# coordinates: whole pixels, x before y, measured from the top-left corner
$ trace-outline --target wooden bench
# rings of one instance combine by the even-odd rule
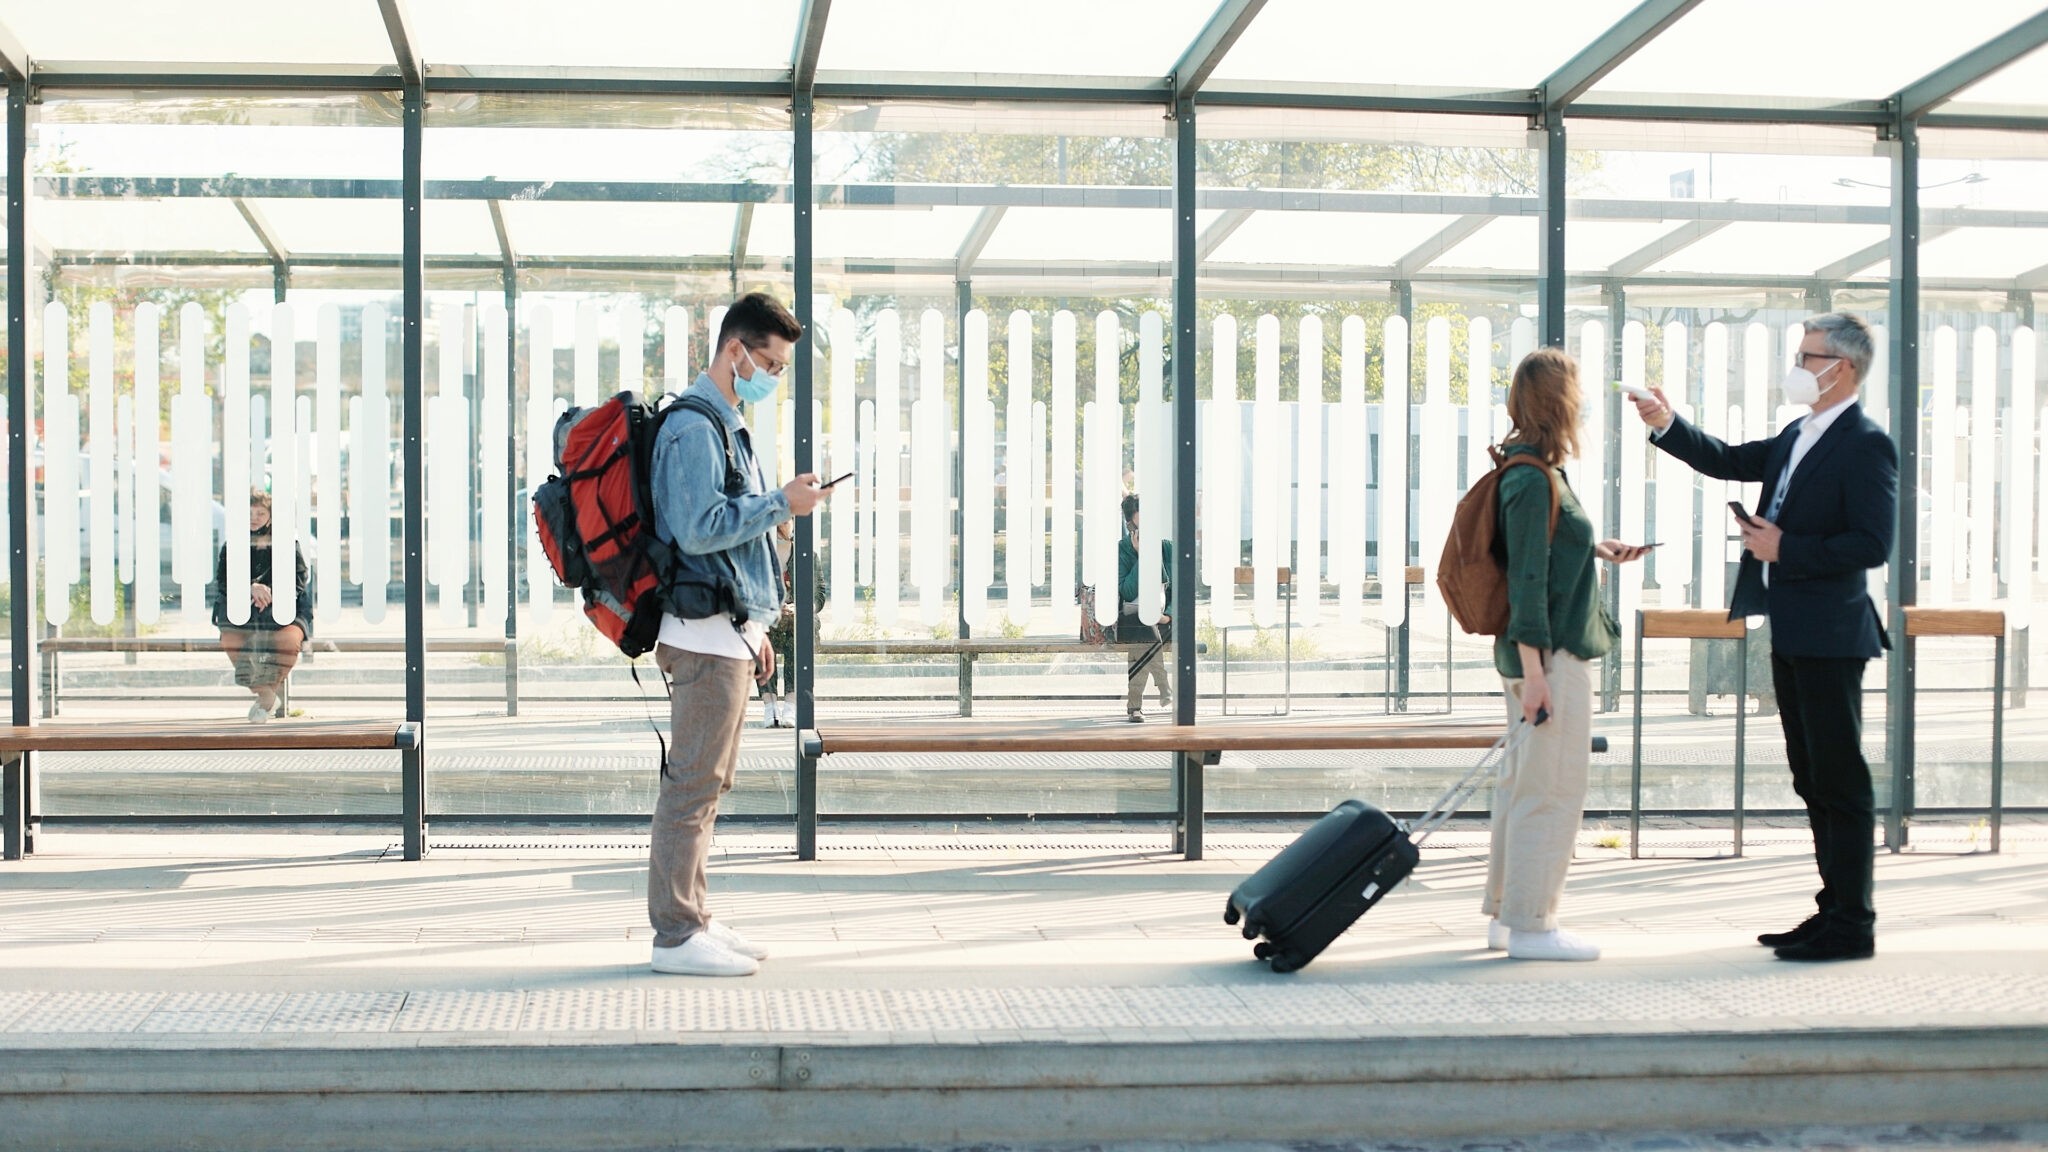
[[[380,721],[319,721],[272,725],[232,725],[195,721],[191,722],[127,722],[62,725],[8,726],[0,736],[0,824],[4,824],[4,859],[16,860],[32,852],[37,822],[34,770],[37,753],[112,751],[161,752],[219,751],[396,750],[402,755],[402,816],[405,859],[418,861],[425,852],[423,730],[420,723]]]
[[[1485,750],[1500,738],[1498,724],[1462,722],[1404,723],[1345,721],[1214,721],[1183,725],[1074,720],[958,721],[951,718],[829,723],[799,733],[798,852],[801,859],[816,859],[817,760],[833,753],[889,753],[1165,752],[1177,757],[1174,847],[1192,861],[1202,857],[1203,768],[1218,763],[1224,751],[1318,751],[1460,749]],[[1606,752],[1607,739],[1595,736],[1592,751]]]
[[[37,641],[43,670],[41,715],[47,719],[61,714],[61,655],[69,653],[168,653],[221,652],[218,633],[199,636],[54,636]],[[501,654],[505,657],[504,680],[508,715],[517,715],[517,639],[504,638],[427,637],[427,653]],[[311,659],[322,653],[404,653],[406,644],[402,638],[356,637],[325,638],[316,636],[301,647],[302,659]]]

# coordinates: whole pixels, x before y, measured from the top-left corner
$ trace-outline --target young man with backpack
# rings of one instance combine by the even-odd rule
[[[656,662],[671,684],[671,737],[652,826],[648,903],[653,930],[652,967],[657,972],[709,976],[741,976],[755,974],[766,952],[708,913],[705,867],[719,799],[733,784],[740,738],[753,688],[773,676],[776,658],[764,630],[778,615],[784,590],[770,536],[778,522],[809,514],[829,493],[807,472],[778,490],[768,487],[738,406],[773,396],[804,330],[783,306],[765,293],[750,293],[735,303],[722,320],[710,365],[682,395],[682,408],[663,421],[655,438],[651,474],[659,539],[673,545],[679,569],[655,649]]]

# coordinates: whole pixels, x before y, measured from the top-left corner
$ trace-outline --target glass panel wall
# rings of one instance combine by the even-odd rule
[[[1160,687],[1148,674],[1172,655],[1140,637],[1162,618],[1164,585],[1159,543],[1172,520],[1167,435],[1171,148],[1156,109],[833,103],[818,109],[818,473],[858,475],[819,518],[818,724],[868,716],[1124,718],[1131,661],[1141,663],[1156,719]],[[1108,813],[1169,808],[1167,756],[1016,757],[831,757],[820,776],[824,813],[986,812]],[[1138,563],[1124,598],[1118,590],[1125,496],[1141,497]],[[1122,636],[1117,629],[1123,599],[1135,606]]]
[[[1653,811],[1723,812],[1735,803],[1735,712],[1745,712],[1745,806],[1751,810],[1799,810],[1789,784],[1770,673],[1768,623],[1752,619],[1745,650],[1732,640],[1650,639],[1636,668],[1639,611],[1699,608],[1720,616],[1733,586],[1742,547],[1727,502],[1758,510],[1766,496],[1758,486],[1703,478],[1649,445],[1645,428],[1616,385],[1661,388],[1682,417],[1731,444],[1770,437],[1805,411],[1782,400],[1777,387],[1804,333],[1803,318],[1834,309],[1858,314],[1873,326],[1878,358],[1861,390],[1863,408],[1882,424],[1889,406],[1884,333],[1890,170],[1865,131],[1731,126],[1721,129],[1574,121],[1572,165],[1587,183],[1568,211],[1567,262],[1572,282],[1566,346],[1579,360],[1589,416],[1582,474],[1599,495],[1587,502],[1602,536],[1660,544],[1642,563],[1603,567],[1607,602],[1621,625],[1622,643],[1604,665],[1595,729],[1608,735],[1615,752],[1597,759],[1589,808],[1625,812],[1630,803],[1634,684],[1643,681],[1643,806]],[[1865,745],[1874,772],[1885,777],[1884,661],[1872,661],[1866,674]],[[1871,573],[1871,591],[1884,604],[1883,569]]]
[[[781,105],[500,95],[435,99],[427,128],[427,557],[428,705],[436,741],[430,811],[446,825],[455,817],[643,817],[652,810],[669,704],[651,658],[633,665],[585,619],[579,595],[560,587],[534,536],[530,492],[557,470],[553,437],[558,416],[630,389],[652,397],[686,388],[705,364],[726,305],[742,292],[764,290],[791,306],[790,117]],[[741,817],[794,811],[789,734],[761,727],[756,710],[746,734],[738,783],[722,808]],[[749,412],[756,449],[777,485],[787,476],[792,411],[785,391]]]
[[[355,97],[181,97],[141,102],[47,96],[30,146],[32,235],[45,270],[30,320],[41,337],[34,381],[39,714],[47,719],[186,718],[256,723],[275,717],[394,718],[403,712],[402,637],[395,528],[403,490],[392,462],[398,435],[397,214],[343,199],[395,194],[401,134],[380,100]],[[84,754],[45,758],[43,809],[49,816],[394,814],[398,806],[397,754],[222,754],[202,758]]]
[[[1203,203],[1222,210],[1201,235],[1200,619],[1202,712],[1214,716],[1316,718],[1496,718],[1500,709],[1490,644],[1456,630],[1434,587],[1435,565],[1458,494],[1488,465],[1486,447],[1503,436],[1505,385],[1514,359],[1535,346],[1536,158],[1518,121],[1279,110],[1203,111],[1198,179]],[[1232,753],[1209,779],[1211,811],[1309,812],[1358,794],[1404,811],[1424,807],[1468,753]]]

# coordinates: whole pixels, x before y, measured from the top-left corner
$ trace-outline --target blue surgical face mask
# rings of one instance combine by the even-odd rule
[[[741,375],[736,366],[734,377],[734,388],[739,399],[750,404],[759,403],[769,398],[780,388],[780,378],[767,373],[755,362],[743,344],[742,353],[751,369],[750,375]]]

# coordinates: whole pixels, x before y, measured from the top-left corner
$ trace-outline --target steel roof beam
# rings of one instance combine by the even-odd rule
[[[1232,208],[1226,210],[1197,237],[1197,262],[1206,261],[1237,230],[1251,217],[1255,210],[1251,208]]]
[[[734,277],[746,263],[756,205],[749,203],[744,203],[737,206],[729,254],[729,264]]]
[[[960,245],[955,258],[954,279],[965,282],[973,273],[974,268],[982,253],[1008,209],[1001,204],[984,207]]]
[[[12,80],[28,80],[32,72],[32,62],[24,46],[8,27],[0,23],[0,75]]]
[[[2048,11],[2042,11],[1903,88],[1892,100],[1898,115],[1906,119],[1916,119],[1933,108],[1951,99],[1967,88],[2048,43]]]
[[[1540,89],[1543,108],[1550,113],[1564,108],[1699,4],[1702,0],[1646,0],[1619,20],[1594,41],[1545,79]]]
[[[1816,270],[1812,277],[1824,281],[1847,279],[1890,258],[1891,242],[1889,238],[1871,245]],[[1921,245],[1955,230],[1953,225],[1923,223],[1920,238]]]
[[[809,93],[815,88],[819,59],[832,0],[804,0],[792,48],[791,67],[791,85],[793,92],[799,95]]]
[[[500,254],[502,269],[506,277],[516,277],[518,271],[519,259],[509,234],[509,229],[503,213],[502,202],[492,199],[487,204]]]
[[[1169,76],[1172,100],[1177,101],[1193,97],[1263,7],[1267,0],[1223,0],[1208,21],[1176,62]]]
[[[2021,291],[2035,291],[2048,290],[2048,264],[2021,274],[2015,278],[2014,285],[2015,289]]]
[[[1461,217],[1398,259],[1394,267],[1394,279],[1412,279],[1437,259],[1476,233],[1498,217],[1488,215],[1467,215]]]
[[[1715,220],[1693,220],[1686,223],[1649,244],[1623,257],[1610,266],[1608,273],[1612,278],[1628,279],[1646,271],[1654,265],[1728,226],[1731,221]]]
[[[404,0],[377,0],[402,81],[409,86],[420,86],[423,82],[425,71]]]

